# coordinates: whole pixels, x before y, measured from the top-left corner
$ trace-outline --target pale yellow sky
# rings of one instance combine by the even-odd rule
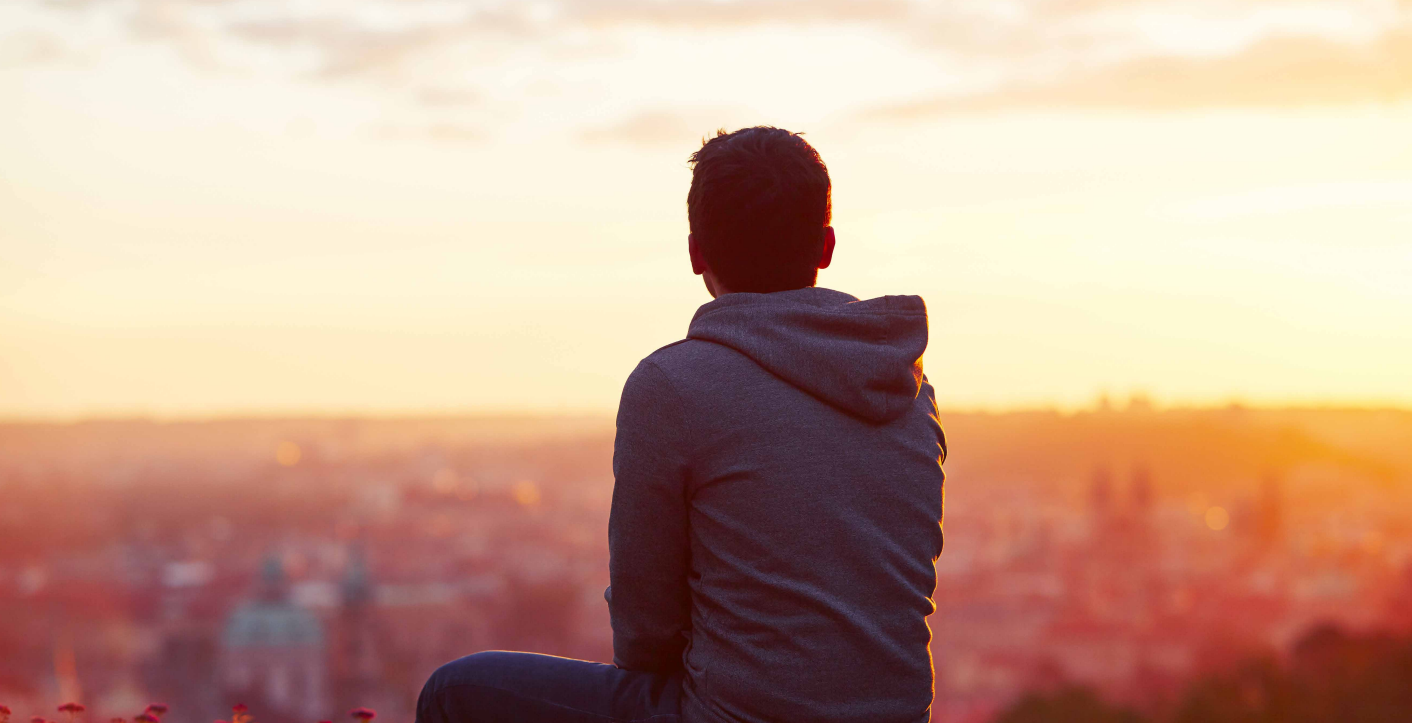
[[[820,283],[862,296],[912,292],[928,299],[933,331],[925,366],[946,407],[1081,406],[1101,392],[1144,390],[1164,403],[1412,404],[1412,61],[1412,4],[1405,1],[1118,0],[913,3],[902,0],[574,0],[486,3],[427,0],[16,0],[0,6],[0,417],[610,410],[636,359],[683,335],[692,311],[708,299],[685,259],[687,156],[711,129],[767,122],[807,132],[833,173],[839,253]]]

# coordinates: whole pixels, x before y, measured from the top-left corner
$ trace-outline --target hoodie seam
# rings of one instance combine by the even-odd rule
[[[690,526],[692,491],[694,479],[692,462],[696,459],[697,437],[691,427],[692,416],[688,414],[684,397],[665,370],[654,360],[649,357],[643,361],[656,371],[674,399],[676,414],[680,416],[679,425],[686,441],[686,449],[681,452],[682,464],[685,476],[683,495],[686,506],[684,513],[687,518],[688,542],[688,552],[692,549]],[[709,689],[709,665],[706,656],[702,656],[702,697],[706,696]],[[701,633],[693,629],[682,657],[688,656],[696,646],[696,638]],[[689,554],[689,569],[698,565],[694,555]],[[709,621],[715,615],[713,610],[707,617],[703,625],[709,625]],[[706,579],[706,572],[700,569],[698,572],[702,579]],[[690,595],[695,609],[695,592]]]
[[[893,338],[891,331],[892,324],[883,324],[875,328],[876,342],[879,346],[889,346]],[[900,411],[894,410],[894,398],[885,392],[877,393],[882,395],[882,406],[884,410],[884,415],[887,420],[895,419]],[[864,395],[869,394],[865,388]],[[894,317],[898,315],[888,315]]]
[[[645,362],[653,368],[662,379],[675,401],[674,409],[680,418],[679,425],[685,435],[687,444],[687,450],[682,451],[682,462],[688,474],[688,490],[690,486],[690,474],[692,462],[696,458],[694,447],[696,438],[691,427],[691,416],[687,414],[684,398],[664,369],[649,357]]]

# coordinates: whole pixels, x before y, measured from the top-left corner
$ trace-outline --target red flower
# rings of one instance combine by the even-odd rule
[[[30,722],[37,723],[47,722],[47,720],[41,717],[33,717]]]
[[[366,724],[374,719],[376,715],[375,711],[366,707],[359,707],[349,711],[349,716],[359,722]]]
[[[148,723],[147,724],[159,722],[159,719],[148,713],[145,712],[134,716],[134,722]]]
[[[145,713],[158,717],[159,717],[167,713],[169,707],[164,703],[151,703],[145,708]]]
[[[68,714],[76,714],[86,710],[85,706],[76,702],[68,702],[58,707],[58,711]]]

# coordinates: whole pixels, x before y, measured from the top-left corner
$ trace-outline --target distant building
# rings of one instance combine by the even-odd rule
[[[245,703],[258,719],[268,721],[314,721],[328,716],[329,709],[324,628],[315,613],[291,603],[288,583],[278,558],[270,557],[264,562],[255,597],[229,615],[221,635],[220,686],[230,703]]]
[[[339,712],[362,706],[387,711],[386,684],[381,662],[384,652],[382,628],[374,610],[374,585],[362,544],[355,544],[350,549],[341,588],[341,606],[334,620],[330,664],[333,681],[333,696]]]
[[[1106,556],[1111,552],[1115,539],[1120,533],[1120,512],[1117,502],[1113,474],[1108,466],[1098,466],[1092,473],[1089,489],[1089,527],[1090,543]]]
[[[1090,512],[1094,521],[1099,523],[1107,521],[1112,515],[1114,511],[1114,495],[1112,474],[1108,467],[1102,466],[1095,469],[1092,475],[1089,493]]]
[[[1282,478],[1273,472],[1267,473],[1262,481],[1256,505],[1255,535],[1260,545],[1268,550],[1277,547],[1283,534],[1283,501],[1284,495]]]
[[[1128,508],[1126,517],[1125,534],[1136,563],[1142,565],[1145,571],[1150,572],[1150,559],[1155,554],[1154,525],[1155,494],[1151,471],[1146,464],[1139,463],[1132,470],[1129,488]]]
[[[1149,521],[1145,520],[1150,517],[1154,503],[1154,493],[1151,472],[1145,464],[1138,464],[1133,468],[1130,484],[1130,507],[1134,515],[1144,520],[1144,525]]]

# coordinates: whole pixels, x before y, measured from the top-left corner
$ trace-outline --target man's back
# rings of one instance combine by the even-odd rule
[[[719,133],[691,155],[692,181],[687,196],[687,258],[713,299],[693,317],[686,340],[662,348],[638,364],[623,389],[615,443],[608,599],[614,636],[614,665],[517,652],[481,652],[447,663],[430,676],[417,702],[419,721],[927,720],[933,693],[927,616],[934,611],[935,561],[941,550],[944,442],[932,389],[921,372],[928,334],[925,306],[919,297],[891,296],[865,301],[815,286],[819,270],[830,267],[837,241],[832,219],[831,179],[819,153],[798,134],[767,125]]]
[[[941,550],[943,438],[930,385],[921,377],[920,356],[927,342],[926,311],[917,297],[888,297],[862,302],[839,292],[809,287],[769,294],[729,294],[700,308],[685,339],[651,354],[630,377],[621,403],[614,466],[617,479],[610,532],[613,586],[610,590],[618,665],[666,672],[684,665],[682,719],[926,720],[933,695],[927,617],[933,610],[934,562]]]

